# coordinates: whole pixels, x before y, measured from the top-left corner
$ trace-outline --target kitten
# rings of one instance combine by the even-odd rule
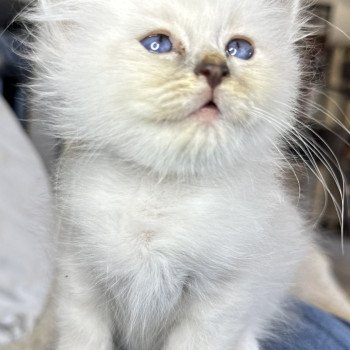
[[[280,313],[299,264],[310,244],[306,226],[281,185],[282,149],[287,135],[294,128],[294,114],[300,81],[300,65],[295,43],[301,34],[299,1],[277,0],[128,0],[40,0],[29,16],[36,24],[33,56],[37,72],[32,85],[36,107],[49,124],[51,133],[65,142],[57,173],[57,205],[60,222],[58,242],[59,294],[57,304],[58,350],[110,350],[115,348],[129,350],[259,350],[259,343]]]

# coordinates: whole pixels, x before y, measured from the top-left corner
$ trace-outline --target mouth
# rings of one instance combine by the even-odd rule
[[[218,108],[214,101],[210,100],[212,101],[210,101],[203,106],[202,108],[207,108],[218,109]]]
[[[214,101],[210,100],[191,115],[191,116],[197,120],[199,120],[205,122],[211,122],[215,120],[219,119],[220,111],[218,107]]]

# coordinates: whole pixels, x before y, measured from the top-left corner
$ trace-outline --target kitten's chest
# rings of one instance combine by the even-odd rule
[[[170,259],[181,255],[183,259],[187,256],[197,257],[201,254],[208,255],[210,251],[220,250],[220,245],[231,244],[237,234],[235,222],[240,221],[238,211],[226,191],[214,187],[209,188],[179,185],[159,184],[146,181],[133,181],[129,179],[99,183],[98,178],[94,178],[92,182],[82,185],[84,193],[75,187],[75,191],[79,191],[74,197],[79,198],[79,202],[73,203],[75,220],[81,223],[80,234],[83,239],[95,242],[96,249],[106,250],[109,256],[115,256],[135,259],[162,255]]]
[[[188,248],[191,240],[196,241],[198,245],[203,238],[204,228],[210,229],[209,221],[214,219],[220,211],[220,206],[219,199],[212,193],[199,193],[195,191],[187,189],[181,189],[165,186],[149,186],[145,185],[140,187],[135,191],[131,191],[123,196],[124,202],[119,202],[117,208],[116,223],[116,235],[121,239],[125,239],[138,246],[165,253],[169,248],[173,249],[181,249],[183,243],[186,239]]]
[[[84,242],[84,246],[94,247],[88,251],[87,258],[108,263],[110,270],[128,274],[130,270],[137,269],[144,264],[152,264],[160,261],[175,270],[189,270],[216,264],[223,264],[222,269],[226,270],[228,264],[246,253],[245,247],[252,246],[252,241],[257,242],[257,236],[261,237],[261,218],[265,213],[258,213],[260,206],[256,200],[252,201],[243,183],[237,190],[227,185],[193,185],[174,183],[158,183],[147,179],[124,176],[117,176],[111,172],[104,174],[96,173],[97,167],[92,167],[89,176],[79,178],[68,188],[69,196],[63,196],[69,201],[63,205],[69,209],[68,215],[73,215],[74,222],[78,224],[76,242]]]

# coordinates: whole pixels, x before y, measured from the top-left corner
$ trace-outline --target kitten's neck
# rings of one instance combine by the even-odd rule
[[[155,170],[129,160],[123,158],[118,153],[107,148],[96,150],[92,153],[90,146],[83,143],[74,142],[64,146],[61,155],[62,159],[78,160],[80,159],[82,163],[87,162],[91,164],[97,163],[100,167],[105,165],[111,173],[117,174],[126,178],[142,181],[146,180],[155,183],[164,183],[181,185],[215,187],[234,182],[239,184],[242,179],[250,178],[253,183],[256,180],[260,181],[262,177],[267,178],[276,179],[277,175],[280,171],[281,165],[277,162],[275,157],[271,156],[265,158],[253,159],[249,161],[245,160],[239,163],[233,164],[229,167],[194,173],[185,172],[174,173],[170,172],[166,173],[160,173]]]

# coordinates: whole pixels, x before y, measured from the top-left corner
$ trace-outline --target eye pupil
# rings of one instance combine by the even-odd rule
[[[254,54],[254,49],[253,45],[246,40],[244,39],[232,39],[228,44],[226,49],[227,55],[235,57],[244,60],[249,60]]]
[[[157,35],[152,35],[147,37],[140,41],[140,42],[144,47],[147,50],[151,53],[162,54],[167,53],[172,51],[173,47],[172,43],[169,37],[163,34],[155,34]]]

